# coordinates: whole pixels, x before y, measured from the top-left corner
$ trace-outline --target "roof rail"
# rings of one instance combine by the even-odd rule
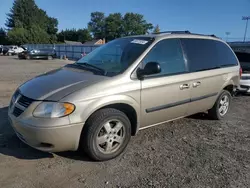
[[[166,31],[154,33],[151,34],[160,34],[164,33],[175,34],[191,34],[191,32],[187,30],[185,31]]]
[[[189,34],[195,35],[204,36],[208,36],[218,38],[216,35],[212,34],[213,35],[200,34],[195,33],[191,33]]]
[[[166,31],[155,33],[151,33],[154,34],[161,34],[165,33],[168,34],[166,33],[171,34],[187,34],[196,35],[205,36],[209,36],[213,37],[218,38],[217,36],[213,34],[211,35],[199,34],[195,33],[191,33],[191,32],[187,30],[185,31]]]

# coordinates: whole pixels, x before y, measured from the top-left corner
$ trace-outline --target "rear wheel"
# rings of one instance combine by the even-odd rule
[[[48,60],[52,60],[54,58],[52,56],[48,56]]]
[[[122,153],[126,147],[130,139],[131,135],[131,126],[130,121],[126,115],[122,112],[118,110],[110,108],[105,108],[107,109],[102,109],[94,113],[89,119],[85,125],[81,137],[80,146],[91,158],[95,160],[100,161],[108,160],[114,158]]]
[[[216,120],[219,120],[224,118],[230,109],[230,108],[232,97],[229,91],[223,90],[217,100],[212,109],[209,110],[208,113],[210,117]]]
[[[27,54],[26,59],[29,60],[30,58],[29,54],[28,56]]]

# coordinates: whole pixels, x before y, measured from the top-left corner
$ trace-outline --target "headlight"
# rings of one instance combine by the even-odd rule
[[[38,53],[41,51],[39,50],[31,50],[31,54]]]
[[[75,106],[74,105],[70,103],[66,103],[50,102],[43,102],[37,106],[33,113],[33,116],[37,117],[50,118],[57,118],[69,115],[75,110]]]

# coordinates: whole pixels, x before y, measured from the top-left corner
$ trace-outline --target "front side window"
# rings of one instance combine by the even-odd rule
[[[186,72],[187,72],[182,51],[182,50],[179,39],[166,39],[157,43],[150,51],[143,60],[143,63],[144,67],[147,63],[152,62],[154,62],[159,63],[161,68],[161,72],[158,74],[150,76],[149,77],[168,75],[180,74]]]
[[[114,40],[96,49],[76,62],[78,64],[84,64],[86,63],[96,67],[100,69],[104,70],[106,76],[110,76],[109,75],[113,76],[121,73],[127,69],[148,47],[153,41],[153,38],[147,37],[129,37],[127,38],[122,38]]]

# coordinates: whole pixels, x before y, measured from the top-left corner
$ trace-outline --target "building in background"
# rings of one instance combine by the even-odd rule
[[[64,43],[70,45],[82,45],[82,43],[81,42],[73,41],[64,40]]]
[[[90,45],[88,46],[96,45],[100,45],[105,44],[105,39],[98,39],[96,40],[88,41],[82,44],[85,45]]]

